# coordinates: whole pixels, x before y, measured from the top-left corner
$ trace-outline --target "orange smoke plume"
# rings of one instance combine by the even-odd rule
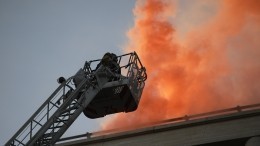
[[[169,1],[157,0],[147,0],[145,1],[137,1],[135,11],[135,26],[128,32],[129,40],[126,51],[133,50],[137,52],[147,70],[148,76],[142,97],[138,108],[135,112],[118,114],[103,125],[104,129],[136,126],[144,123],[161,120],[178,116],[203,112],[239,105],[250,104],[260,102],[260,42],[259,38],[260,34],[260,0],[218,0],[216,10],[209,18],[197,25],[192,25],[188,32],[181,32],[178,30],[183,24],[174,21],[178,16],[178,5]],[[200,0],[195,2],[209,3],[209,1]],[[191,23],[188,19],[183,23]],[[183,38],[180,37],[180,33],[184,33]],[[196,15],[196,9],[194,11],[192,15]]]

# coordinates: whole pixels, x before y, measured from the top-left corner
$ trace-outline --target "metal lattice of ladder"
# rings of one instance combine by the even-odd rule
[[[45,146],[54,145],[76,119],[88,106],[98,93],[100,93],[105,85],[111,85],[111,92],[117,96],[121,95],[119,89],[117,92],[118,85],[125,83],[124,86],[128,88],[130,96],[135,104],[132,109],[125,112],[131,112],[137,108],[144,86],[144,82],[147,77],[145,69],[142,65],[136,53],[134,52],[118,56],[120,68],[123,68],[122,74],[114,74],[108,67],[102,66],[97,69],[92,69],[91,65],[95,64],[101,60],[94,60],[85,63],[84,68],[79,70],[75,75],[59,83],[61,84],[40,107],[14,135],[5,145],[8,146]],[[114,81],[112,86],[111,77],[116,77],[118,81]]]
[[[51,145],[55,143],[75,120],[86,106],[86,102],[90,102],[92,97],[94,97],[97,92],[93,87],[89,80],[89,78],[85,78],[77,88],[75,89],[70,85],[73,77],[60,85],[53,93],[42,105],[31,117],[5,145],[12,145],[16,146],[21,145]],[[85,94],[81,94],[83,90],[91,90],[88,96],[87,100],[84,98]]]

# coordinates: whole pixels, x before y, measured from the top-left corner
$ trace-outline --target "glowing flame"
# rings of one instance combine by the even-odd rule
[[[195,7],[191,6],[187,13],[193,15],[200,14],[196,8],[195,3],[200,3],[204,6],[214,6],[216,12],[211,12],[211,16],[197,24],[192,24],[187,17],[186,21],[177,22],[178,12],[178,3],[173,3],[169,1],[149,0],[144,1],[137,1],[135,11],[135,26],[128,32],[129,40],[126,51],[133,50],[137,52],[147,70],[148,77],[138,110],[132,113],[118,114],[112,119],[108,121],[103,125],[104,129],[135,126],[147,122],[155,121],[180,116],[224,108],[237,105],[252,104],[260,101],[260,0],[229,0],[209,1],[199,0],[193,3]],[[187,26],[188,32],[177,30],[183,26]]]

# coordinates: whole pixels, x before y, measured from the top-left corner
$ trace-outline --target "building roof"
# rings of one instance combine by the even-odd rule
[[[100,131],[61,139],[57,146],[63,145],[68,146],[73,146],[84,145],[88,146],[97,145],[143,145],[141,146],[150,145],[198,145],[210,143],[223,142],[232,140],[231,142],[239,142],[244,141],[251,137],[255,136],[260,135],[260,104],[255,104],[253,105],[241,106],[210,112],[193,115],[186,115],[182,117],[165,120],[154,123],[150,123],[139,128],[130,130],[118,129],[104,131]]]

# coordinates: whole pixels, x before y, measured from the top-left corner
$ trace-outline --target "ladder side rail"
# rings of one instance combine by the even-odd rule
[[[70,104],[79,92],[84,86],[87,80],[88,79],[84,79],[79,86],[70,96],[56,111],[48,120],[38,131],[27,143],[27,145],[33,145],[36,141],[37,140],[50,128],[53,123],[55,118],[59,116],[58,113],[59,115],[59,110],[65,110]]]
[[[66,131],[70,126],[77,118],[90,103],[94,98],[97,94],[99,90],[98,88],[92,88],[92,86],[89,86],[88,90],[87,90],[84,95],[83,93],[79,100],[78,104],[79,104],[77,109],[75,110],[73,114],[67,122],[62,127],[53,138],[51,144],[53,144],[54,145]]]
[[[26,127],[28,127],[34,119],[43,109],[51,100],[60,90],[62,87],[66,85],[66,82],[65,82],[61,84],[49,97],[38,109],[25,123],[13,136],[5,145],[6,146],[11,145],[12,143],[23,131],[24,129],[25,131]],[[72,79],[68,79],[68,81],[70,80]]]

